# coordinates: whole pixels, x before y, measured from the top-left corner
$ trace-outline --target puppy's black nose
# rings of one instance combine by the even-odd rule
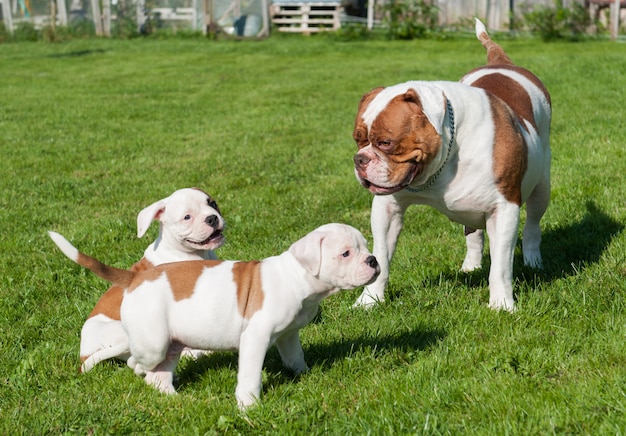
[[[378,263],[376,258],[374,257],[376,256],[370,255],[366,260],[366,264],[372,268],[374,268],[374,269],[378,267]]]
[[[210,226],[211,227],[215,228],[218,226],[219,220],[217,216],[215,215],[209,215],[211,216],[207,216],[205,220],[206,224]]]
[[[371,159],[366,156],[358,153],[354,155],[353,160],[356,167],[358,168],[366,166],[370,161]]]

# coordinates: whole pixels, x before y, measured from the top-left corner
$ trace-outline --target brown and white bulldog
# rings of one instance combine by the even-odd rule
[[[124,289],[124,298],[121,307],[122,322],[129,339],[131,354],[129,365],[140,375],[145,375],[145,381],[165,393],[174,393],[173,374],[183,347],[216,350],[239,350],[238,382],[235,393],[239,407],[245,408],[260,400],[262,368],[267,349],[275,343],[285,366],[298,374],[308,370],[299,338],[299,330],[313,319],[322,300],[342,289],[352,289],[372,282],[380,272],[375,258],[368,250],[366,240],[358,230],[348,225],[333,223],[321,226],[296,242],[284,253],[258,261],[241,262],[216,260],[175,262],[161,265],[145,271],[128,271],[110,267],[80,252],[58,233],[49,232],[50,236],[68,258]]]
[[[403,223],[403,215],[410,204],[430,205],[465,227],[467,251],[461,270],[470,271],[481,267],[485,228],[489,237],[491,264],[489,279],[490,294],[489,307],[515,311],[512,283],[513,258],[522,204],[526,201],[527,217],[523,232],[523,262],[533,267],[542,267],[540,248],[541,232],[539,223],[549,204],[551,154],[549,144],[551,101],[548,91],[534,74],[513,64],[502,48],[491,40],[481,22],[476,19],[476,35],[487,51],[487,65],[470,72],[459,82],[436,82],[414,81],[383,88],[377,88],[363,96],[359,106],[353,135],[359,150],[354,157],[356,176],[362,185],[375,195],[372,205],[371,220],[374,244],[373,252],[380,264],[381,272],[377,280],[365,289],[355,305],[368,306],[382,300],[389,275],[389,267]]]
[[[131,271],[143,271],[164,263],[193,260],[218,259],[214,251],[225,243],[223,233],[225,222],[215,201],[208,193],[196,188],[184,188],[176,191],[164,199],[159,200],[140,211],[137,217],[137,236],[142,238],[153,221],[159,221],[159,234],[156,240],[145,250],[143,258],[132,266]],[[120,311],[123,298],[123,288],[113,285],[100,298],[82,327],[80,347],[81,372],[86,372],[102,361],[113,358],[126,361],[130,355],[128,339],[121,322]],[[205,353],[205,351],[185,349],[183,355],[195,358]]]

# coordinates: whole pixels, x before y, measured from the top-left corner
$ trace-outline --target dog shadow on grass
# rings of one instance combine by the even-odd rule
[[[393,359],[406,362],[413,360],[420,351],[431,348],[445,337],[445,332],[436,330],[407,331],[392,335],[381,336],[361,337],[353,339],[344,339],[329,343],[321,344],[303,344],[305,359],[309,367],[328,370],[339,364],[344,371],[344,361],[351,368],[350,357],[360,355],[359,359],[369,356],[373,358],[384,355],[391,355]],[[201,357],[197,360],[183,360],[177,369],[178,389],[194,383],[203,377],[206,372],[227,368],[232,371],[232,377],[236,378],[238,367],[238,352],[216,352]],[[263,367],[265,374],[263,386],[264,391],[274,386],[293,382],[299,378],[283,366],[277,349],[273,346],[267,352]],[[364,370],[368,369],[363,365]]]
[[[598,262],[615,237],[619,235],[624,228],[624,224],[614,219],[602,210],[592,200],[585,203],[586,212],[579,221],[557,226],[543,231],[541,249],[544,266],[542,270],[529,267],[523,265],[521,245],[520,239],[515,250],[514,279],[526,282],[538,282],[547,283],[570,276],[578,274],[581,268]],[[490,260],[487,251],[483,259],[483,267],[473,272],[465,273],[455,270],[442,271],[440,276],[428,280],[434,283],[443,280],[460,283],[468,287],[487,286],[490,267]]]
[[[592,201],[587,201],[585,214],[580,221],[544,231],[541,247],[545,270],[536,272],[538,277],[548,281],[554,280],[577,274],[578,267],[599,262],[603,254],[616,236],[620,234],[624,228],[624,224],[612,218],[602,210]]]

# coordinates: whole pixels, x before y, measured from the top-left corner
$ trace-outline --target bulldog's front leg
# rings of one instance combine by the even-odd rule
[[[269,336],[259,331],[258,326],[250,326],[242,333],[240,341],[239,349],[237,386],[235,392],[237,403],[240,409],[243,410],[253,405],[259,401],[262,383],[262,370],[263,364],[270,340]]]
[[[296,375],[309,370],[304,358],[304,353],[300,342],[298,329],[296,331],[283,335],[276,341],[276,345],[284,365],[288,368],[294,371]]]
[[[487,232],[489,237],[491,264],[489,279],[490,296],[489,305],[492,309],[498,310],[502,309],[512,312],[516,310],[513,295],[512,279],[513,275],[513,261],[519,223],[520,206],[510,203],[505,203],[498,206],[496,210],[487,218]]]
[[[362,293],[353,306],[370,307],[379,302],[384,301],[384,295],[389,276],[389,268],[395,249],[398,237],[403,227],[403,216],[407,206],[399,203],[395,195],[382,195],[374,197],[371,210],[371,226],[373,238],[373,254],[376,258],[380,267],[380,273],[375,282],[365,287]]]

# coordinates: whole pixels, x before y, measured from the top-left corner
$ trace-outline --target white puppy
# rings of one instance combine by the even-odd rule
[[[160,222],[159,236],[145,251],[142,259],[131,267],[131,271],[142,271],[163,263],[190,260],[217,259],[213,251],[224,244],[223,232],[224,220],[215,201],[207,193],[195,188],[186,188],[175,191],[168,197],[158,201],[142,210],[137,217],[138,238],[143,236],[154,219]],[[87,319],[81,331],[80,357],[82,362],[81,371],[86,372],[99,362],[112,358],[127,360],[130,354],[128,340],[121,323],[120,308],[123,297],[123,288],[113,285],[99,300]],[[196,357],[204,352],[197,350],[184,350],[185,355]]]
[[[465,226],[467,253],[461,269],[470,271],[481,267],[485,228],[489,237],[491,262],[489,307],[513,311],[515,307],[512,284],[513,261],[522,204],[526,202],[526,222],[523,232],[523,255],[525,264],[534,267],[542,266],[540,248],[541,234],[540,221],[548,206],[550,194],[550,146],[551,100],[548,91],[539,79],[529,71],[513,64],[502,48],[490,39],[481,22],[476,22],[476,35],[487,50],[487,65],[468,73],[460,82],[436,82],[414,81],[372,90],[361,99],[355,124],[354,137],[359,149],[354,158],[356,176],[362,185],[375,195],[372,205],[371,220],[375,254],[380,263],[381,273],[376,282],[365,289],[355,304],[367,306],[383,300],[389,273],[389,267],[402,226],[404,212],[411,204],[427,204]]]
[[[125,292],[121,310],[122,322],[130,340],[131,357],[128,364],[139,374],[145,374],[146,382],[166,393],[174,393],[173,374],[183,347],[217,350],[239,350],[239,366],[236,398],[239,406],[245,409],[260,398],[262,368],[267,349],[276,344],[284,365],[297,373],[308,370],[299,338],[299,330],[313,319],[322,299],[342,289],[350,289],[370,283],[379,275],[377,260],[369,253],[364,237],[355,228],[341,224],[329,224],[320,227],[295,243],[285,253],[259,261],[195,261],[164,264],[145,271],[133,272],[110,267],[79,252],[61,235],[50,231],[51,238],[70,259],[90,269],[99,276],[124,288]]]

